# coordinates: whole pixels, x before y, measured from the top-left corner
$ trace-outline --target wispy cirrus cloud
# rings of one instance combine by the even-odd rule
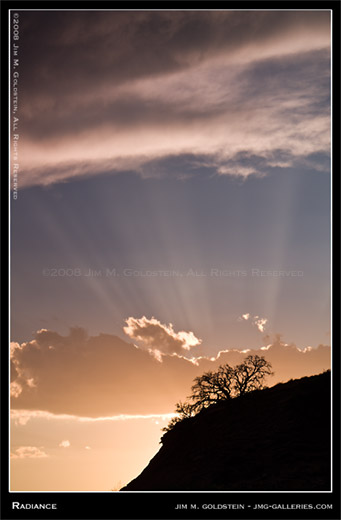
[[[330,144],[329,89],[330,12],[196,12],[90,13],[60,13],[52,18],[50,13],[24,13],[22,35],[28,50],[22,62],[20,125],[21,185],[48,184],[95,174],[131,170],[148,174],[150,163],[189,155],[218,174],[245,177],[252,175],[263,176],[270,167],[290,167],[310,154],[318,152],[328,154]],[[37,25],[44,30],[45,52],[35,52],[42,39],[35,37]]]
[[[57,414],[40,410],[12,409],[10,413],[10,418],[16,426],[24,426],[31,420],[63,421],[74,421],[82,423],[113,422],[144,420],[167,421],[174,417],[175,413],[153,414],[122,414],[111,416],[90,417],[67,414]],[[68,447],[69,445],[67,440],[60,443],[60,447]]]

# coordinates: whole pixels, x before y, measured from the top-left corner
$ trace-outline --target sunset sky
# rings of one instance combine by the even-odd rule
[[[18,198],[11,201],[11,490],[63,490],[106,491],[120,487],[139,474],[159,448],[160,429],[167,424],[177,401],[188,396],[193,378],[224,363],[237,364],[251,351],[267,357],[276,372],[269,384],[319,372],[330,367],[330,13],[326,11],[109,11],[18,11],[20,27],[19,70],[19,150]]]

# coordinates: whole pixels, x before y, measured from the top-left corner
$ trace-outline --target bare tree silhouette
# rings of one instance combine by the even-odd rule
[[[187,402],[182,403],[180,400],[177,404],[176,402],[176,407],[175,411],[178,415],[172,418],[166,427],[162,428],[162,431],[168,431],[172,429],[175,425],[176,424],[184,419],[194,416],[196,414],[196,410],[195,405]]]
[[[192,394],[188,397],[189,401],[175,403],[177,416],[173,417],[167,426],[162,429],[166,432],[169,431],[178,423],[185,419],[192,417],[198,413],[204,408],[221,401],[225,401],[245,394],[245,393],[264,388],[264,381],[267,376],[273,375],[271,364],[262,356],[254,355],[250,355],[245,358],[244,362],[232,368],[229,364],[220,365],[216,372],[209,371],[195,378],[193,386],[191,388]]]
[[[195,383],[192,387],[192,394],[188,397],[193,403],[193,407],[196,412],[222,400],[226,400],[232,398],[233,384],[233,369],[227,364],[225,365],[221,365],[216,372],[209,371],[204,373],[203,375],[195,378]]]
[[[248,392],[258,389],[264,389],[264,380],[266,376],[270,376],[274,374],[272,370],[272,365],[263,358],[257,355],[249,355],[242,364],[238,365],[234,369],[234,390],[236,395],[242,395]]]

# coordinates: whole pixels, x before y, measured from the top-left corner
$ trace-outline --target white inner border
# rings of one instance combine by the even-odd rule
[[[333,493],[333,314],[333,300],[332,268],[333,224],[332,220],[333,202],[332,194],[333,186],[333,152],[332,148],[333,138],[332,125],[333,119],[332,115],[333,93],[332,83],[333,77],[333,43],[332,39],[333,31],[333,9],[167,9],[167,12],[271,12],[330,12],[330,35],[331,63],[330,70],[331,74],[330,89],[331,98],[330,107],[331,129],[330,128],[331,142],[330,176],[331,182],[330,200],[331,204],[330,221],[331,239],[330,284],[331,294],[330,298],[331,312],[331,489],[328,491],[302,491],[298,490],[284,491],[269,491],[265,490],[259,491],[187,491],[124,491],[125,494],[132,493],[192,493],[212,493],[216,494],[227,493],[235,494],[240,493],[307,493]],[[8,76],[9,76],[8,87],[9,95],[8,110],[9,146],[9,228],[9,266],[8,271],[9,279],[8,283],[9,293],[9,333],[8,350],[10,350],[11,303],[11,217],[11,134],[11,12],[69,12],[164,12],[159,9],[136,9],[132,10],[128,9],[8,9],[9,39],[8,37],[9,55]],[[10,456],[11,422],[9,413],[8,422],[8,431],[9,435],[8,448],[8,465],[9,493],[75,493],[79,494],[84,493],[107,493],[114,494],[113,491],[14,491],[10,490]],[[9,358],[8,376],[10,385],[10,356]],[[9,410],[11,409],[10,404],[10,388],[8,388],[9,400]]]

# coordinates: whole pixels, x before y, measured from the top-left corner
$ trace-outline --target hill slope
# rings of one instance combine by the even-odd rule
[[[263,491],[278,490],[309,490],[314,491],[330,489],[330,371],[319,375],[291,381],[265,390],[253,392],[224,403],[211,406],[192,418],[184,420],[164,435],[161,448],[141,474],[120,491],[153,490],[199,490],[203,491],[216,490]]]

